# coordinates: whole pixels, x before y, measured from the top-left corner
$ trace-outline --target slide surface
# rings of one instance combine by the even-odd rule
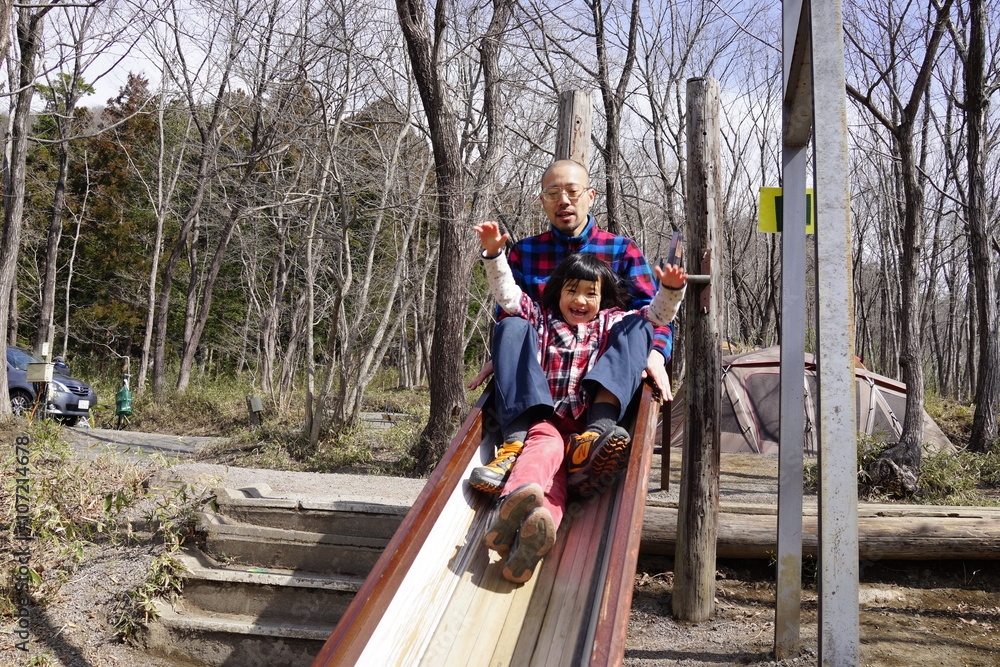
[[[493,499],[470,488],[465,481],[472,468],[492,459],[497,436],[483,433],[483,415],[490,396],[485,392],[431,475],[428,483],[312,665],[383,665],[444,667],[450,665],[603,665],[620,663],[624,648],[659,406],[645,388],[634,411],[633,446],[626,474],[603,495],[569,507],[555,545],[526,584],[512,585],[501,577],[502,560],[481,543]]]

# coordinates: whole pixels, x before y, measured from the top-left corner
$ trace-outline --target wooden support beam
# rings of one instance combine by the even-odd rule
[[[561,92],[559,99],[558,124],[554,159],[573,159],[589,169],[593,105],[590,91],[580,90],[570,90]]]
[[[687,393],[685,440],[681,468],[680,509],[678,524],[672,613],[680,620],[700,622],[710,619],[714,613],[716,547],[720,471],[719,373],[721,351],[718,324],[718,308],[722,287],[719,275],[720,258],[717,228],[721,211],[721,198],[717,180],[720,172],[719,145],[720,84],[716,79],[696,78],[687,81],[688,194],[686,212],[688,230],[685,236],[689,256],[688,272],[709,275],[709,283],[689,285],[686,297],[685,344],[687,359]]]

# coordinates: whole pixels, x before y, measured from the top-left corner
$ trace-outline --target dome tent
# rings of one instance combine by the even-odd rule
[[[775,454],[779,447],[779,409],[780,347],[775,346],[722,357],[720,386],[721,394],[720,408],[721,452],[733,452]],[[905,412],[906,388],[904,384],[866,369],[859,363],[855,369],[858,431],[879,437],[888,442],[897,440],[902,430],[902,419]],[[818,379],[814,355],[806,354],[804,360],[805,372],[804,393],[805,414],[804,455],[815,456],[818,452],[816,426],[818,422],[817,407]],[[951,451],[954,447],[932,418],[924,411],[926,445],[932,451]],[[677,447],[683,444],[683,385],[672,409],[671,445]]]

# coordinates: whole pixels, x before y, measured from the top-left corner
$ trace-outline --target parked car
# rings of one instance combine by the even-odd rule
[[[97,404],[97,395],[87,383],[69,376],[67,369],[56,366],[54,370],[49,401],[46,406],[47,412],[69,426],[73,426],[82,418],[87,416],[90,409]],[[6,359],[7,365],[8,390],[14,414],[22,414],[31,410],[37,395],[37,384],[27,381],[28,364],[43,361],[27,350],[15,347],[7,347]]]

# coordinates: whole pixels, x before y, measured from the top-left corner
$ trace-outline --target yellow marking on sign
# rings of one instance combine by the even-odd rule
[[[780,233],[783,227],[782,202],[782,188],[763,187],[759,189],[759,208],[758,231],[773,233]],[[814,190],[810,187],[806,192],[806,234],[815,233],[815,203]]]

